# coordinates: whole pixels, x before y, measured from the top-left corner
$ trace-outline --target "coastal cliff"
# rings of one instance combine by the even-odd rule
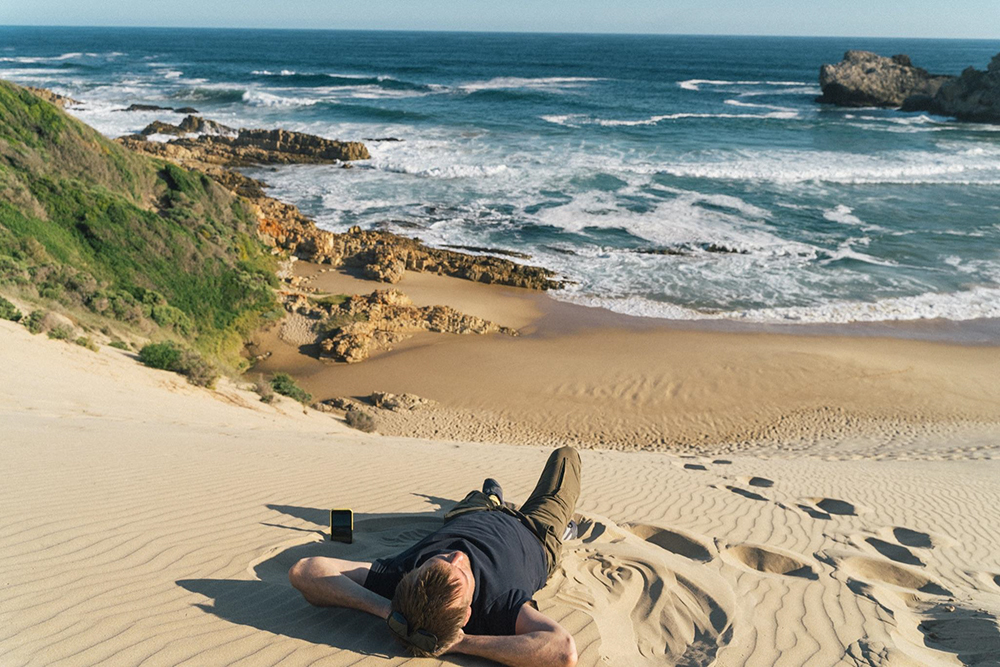
[[[205,175],[126,150],[27,89],[0,80],[0,287],[8,294],[75,313],[96,327],[129,330],[141,336],[165,336],[185,339],[226,367],[239,368],[244,337],[279,310],[275,296],[277,259],[260,239],[253,208]]]

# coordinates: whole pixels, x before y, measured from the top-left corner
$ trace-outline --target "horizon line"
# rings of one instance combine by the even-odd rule
[[[1000,37],[941,37],[886,35],[814,35],[747,33],[630,32],[550,31],[450,29],[446,30],[389,28],[327,28],[216,26],[156,25],[76,25],[54,24],[0,24],[0,29],[10,28],[101,29],[169,30],[269,31],[306,32],[371,32],[446,34],[484,34],[574,36],[696,37],[788,38],[793,39],[902,39],[936,41],[1000,41]]]

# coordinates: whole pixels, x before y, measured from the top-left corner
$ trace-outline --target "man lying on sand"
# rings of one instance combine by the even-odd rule
[[[449,652],[475,655],[513,666],[572,667],[577,660],[574,638],[559,624],[538,611],[531,596],[544,585],[558,564],[563,540],[576,534],[571,519],[580,492],[580,457],[574,448],[564,447],[551,453],[533,493],[518,511],[504,503],[502,489],[494,479],[485,480],[482,491],[472,491],[445,516],[443,526],[402,553],[370,563],[324,557],[302,558],[289,571],[290,581],[312,605],[354,608],[387,620],[389,629],[412,654],[429,658]]]

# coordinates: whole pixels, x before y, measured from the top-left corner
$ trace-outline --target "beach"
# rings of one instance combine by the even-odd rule
[[[320,401],[338,397],[366,398],[373,392],[411,393],[438,403],[421,412],[375,410],[380,431],[397,435],[517,443],[571,444],[633,450],[704,447],[727,450],[778,448],[785,451],[859,437],[876,447],[916,456],[927,439],[995,434],[1000,413],[1000,358],[994,345],[963,345],[870,335],[816,332],[811,335],[764,332],[761,327],[732,330],[684,327],[652,318],[636,318],[555,301],[544,294],[408,271],[402,281],[394,286],[420,305],[442,304],[519,330],[520,335],[459,335],[422,332],[361,363],[345,364],[315,357],[316,347],[283,340],[278,325],[262,335],[255,350],[272,353],[255,368],[261,372],[290,372]],[[294,271],[315,294],[366,294],[380,286],[342,271],[298,261]]]
[[[0,522],[0,660],[6,664],[405,664],[381,622],[354,611],[312,608],[287,584],[286,569],[299,557],[324,554],[359,560],[393,553],[434,526],[450,504],[490,475],[498,477],[513,500],[528,494],[548,448],[365,435],[347,428],[339,420],[284,400],[267,407],[253,393],[225,384],[216,392],[195,388],[174,374],[143,368],[123,352],[105,347],[98,352],[32,336],[15,324],[0,322],[6,353],[0,376],[4,516]],[[540,608],[574,633],[582,665],[706,664],[731,665],[814,664],[928,665],[993,664],[999,648],[1000,585],[997,438],[971,442],[943,433],[937,460],[910,460],[908,451],[885,451],[862,440],[842,438],[828,449],[708,456],[666,452],[583,451],[582,537],[567,544],[563,566],[538,596]],[[355,544],[334,544],[324,538],[329,508],[347,506],[356,512]],[[857,460],[824,460],[829,452],[853,455]]]
[[[13,148],[1,154],[0,287],[0,508],[0,665],[272,665],[490,664],[470,657],[412,660],[393,642],[384,621],[351,610],[312,608],[288,582],[288,569],[300,558],[323,555],[363,562],[396,554],[436,528],[453,504],[494,476],[514,503],[526,499],[551,449],[570,444],[582,452],[579,530],[536,602],[574,637],[581,667],[649,665],[1000,666],[1000,280],[996,127],[886,109],[820,107],[815,64],[843,50],[839,40],[684,36],[493,35],[474,50],[468,35],[70,28],[39,41],[33,29],[2,28],[10,42],[0,76],[55,89],[34,92],[0,81],[0,129]],[[990,43],[909,41],[921,63],[954,74],[993,51]],[[327,539],[332,508],[354,509],[354,543]]]

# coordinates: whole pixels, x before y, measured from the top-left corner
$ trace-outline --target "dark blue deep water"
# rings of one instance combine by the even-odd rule
[[[261,173],[277,196],[292,201],[328,228],[382,227],[421,237],[429,243],[486,246],[522,251],[578,283],[558,297],[636,314],[688,319],[723,317],[757,321],[843,322],[943,317],[958,320],[1000,316],[1000,127],[962,124],[934,116],[873,109],[839,109],[816,105],[818,68],[852,48],[911,55],[915,63],[936,72],[956,74],[969,65],[985,68],[1000,42],[829,38],[774,38],[142,29],[0,28],[0,78],[51,88],[84,102],[71,112],[110,136],[137,131],[155,119],[177,122],[182,116],[168,112],[116,112],[132,102],[195,107],[204,115],[232,126],[280,126],[335,138],[367,140],[374,159],[350,171],[331,166],[295,166]]]

